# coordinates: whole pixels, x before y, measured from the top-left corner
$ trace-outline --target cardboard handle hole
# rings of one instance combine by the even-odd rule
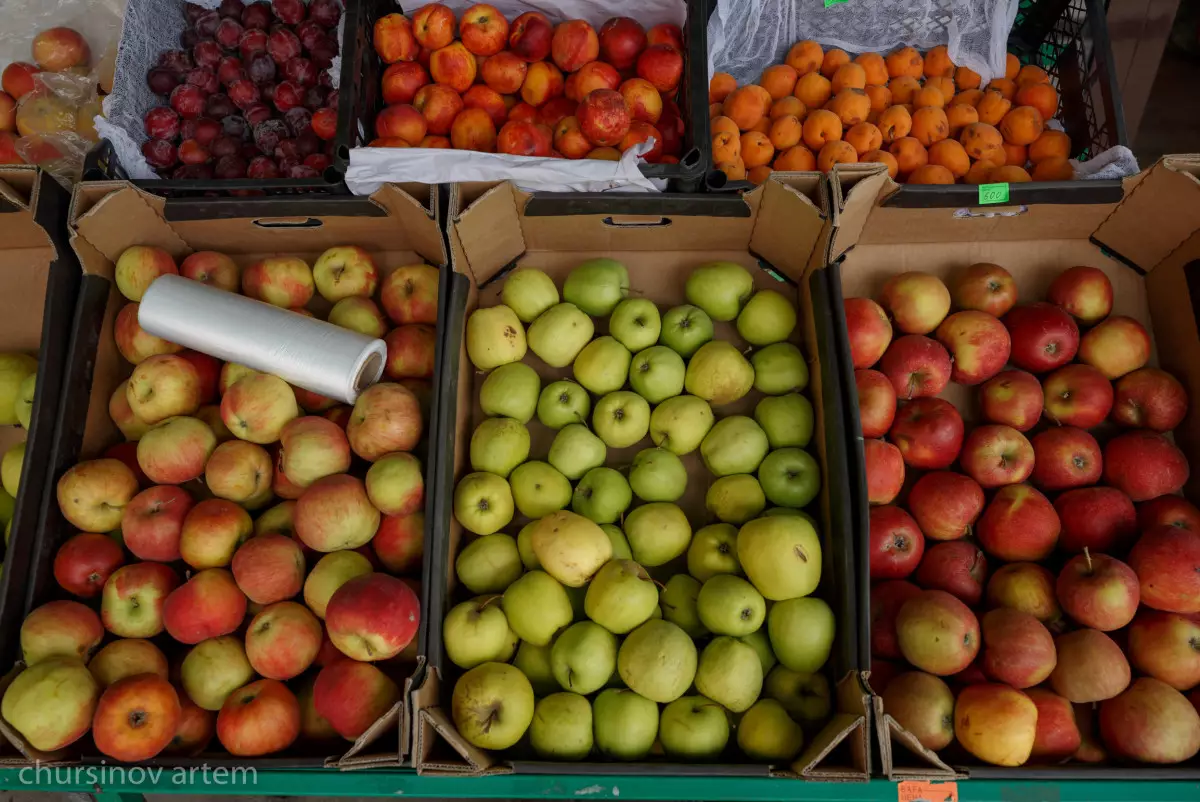
[[[253,225],[263,228],[318,228],[323,226],[323,221],[315,218],[307,217],[309,218],[289,219],[259,219],[253,221]]]
[[[642,228],[663,227],[671,225],[671,219],[667,217],[663,217],[656,219],[623,218],[610,216],[603,219],[603,224],[610,227],[625,228]]]
[[[975,210],[968,208],[960,208],[955,211],[953,217],[957,220],[980,218],[1013,217],[1019,216],[1028,212],[1028,206],[1023,204],[1014,208],[989,210]]]

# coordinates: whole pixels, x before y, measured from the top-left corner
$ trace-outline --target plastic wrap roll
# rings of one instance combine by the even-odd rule
[[[386,359],[386,347],[383,341],[271,305],[178,276],[166,275],[155,280],[145,293],[138,311],[138,325],[153,335],[225,361],[239,363],[258,371],[276,375],[296,386],[352,405],[360,393],[380,379]]]

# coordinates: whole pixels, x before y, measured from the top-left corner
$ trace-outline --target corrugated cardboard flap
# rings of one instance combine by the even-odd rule
[[[1200,154],[1165,156],[1142,175],[1141,179],[1092,235],[1093,240],[1128,264],[1148,273],[1200,228],[1200,205],[1197,201],[1197,190],[1200,186]]]
[[[454,261],[455,270],[471,274],[475,287],[483,284],[526,250],[519,218],[515,187],[507,182],[501,182],[489,189],[464,209],[462,205],[465,201],[462,188],[457,184],[452,186],[448,212],[452,235],[464,259]]]
[[[111,263],[115,263],[131,238],[145,245],[157,246],[165,250],[178,261],[193,251],[164,218],[161,200],[120,181],[107,184],[109,190],[85,210],[81,209],[79,193],[73,203],[74,231]],[[112,220],[121,220],[121,226],[114,228]]]
[[[796,283],[801,283],[829,222],[827,183],[819,173],[773,173],[761,189],[762,199],[749,244],[749,250],[783,272]]]
[[[863,782],[868,780],[871,772],[870,757],[868,694],[857,671],[844,676],[837,684],[835,693],[837,705],[835,715],[809,743],[802,754],[792,764],[793,771],[804,779],[818,781]],[[850,766],[826,764],[826,760],[834,753],[845,754],[845,750],[838,750],[844,743],[848,748]]]
[[[49,235],[36,219],[36,213],[39,191],[38,174],[36,168],[26,166],[0,167],[0,231],[3,237],[2,247],[6,251],[24,251],[35,249],[44,250],[44,260],[47,264],[55,258],[54,245]]]
[[[882,764],[889,780],[945,780],[962,776],[942,760],[936,753],[924,747],[915,736],[904,728],[891,716],[885,712],[882,698],[874,695],[873,702],[875,727],[878,739]],[[929,766],[923,766],[896,768],[895,746],[897,742],[922,761],[926,762]]]

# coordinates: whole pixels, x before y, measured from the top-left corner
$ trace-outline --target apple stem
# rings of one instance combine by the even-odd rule
[[[1091,560],[1089,548],[1085,546],[1084,549],[1084,553],[1089,573],[1091,573],[1093,569],[1092,558]]]
[[[481,612],[487,608],[491,604],[498,599],[503,598],[499,595],[493,595],[485,598],[478,608],[478,611]]]

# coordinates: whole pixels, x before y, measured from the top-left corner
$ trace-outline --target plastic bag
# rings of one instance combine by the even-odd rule
[[[1007,40],[1018,10],[1018,0],[844,0],[825,7],[828,0],[719,0],[708,24],[709,73],[730,72],[740,84],[756,82],[766,66],[782,62],[789,48],[797,41],[811,39],[827,47],[838,47],[852,54],[867,52],[885,53],[903,45],[925,50],[938,45],[947,45],[952,62],[979,72],[984,83],[1004,73]]]

